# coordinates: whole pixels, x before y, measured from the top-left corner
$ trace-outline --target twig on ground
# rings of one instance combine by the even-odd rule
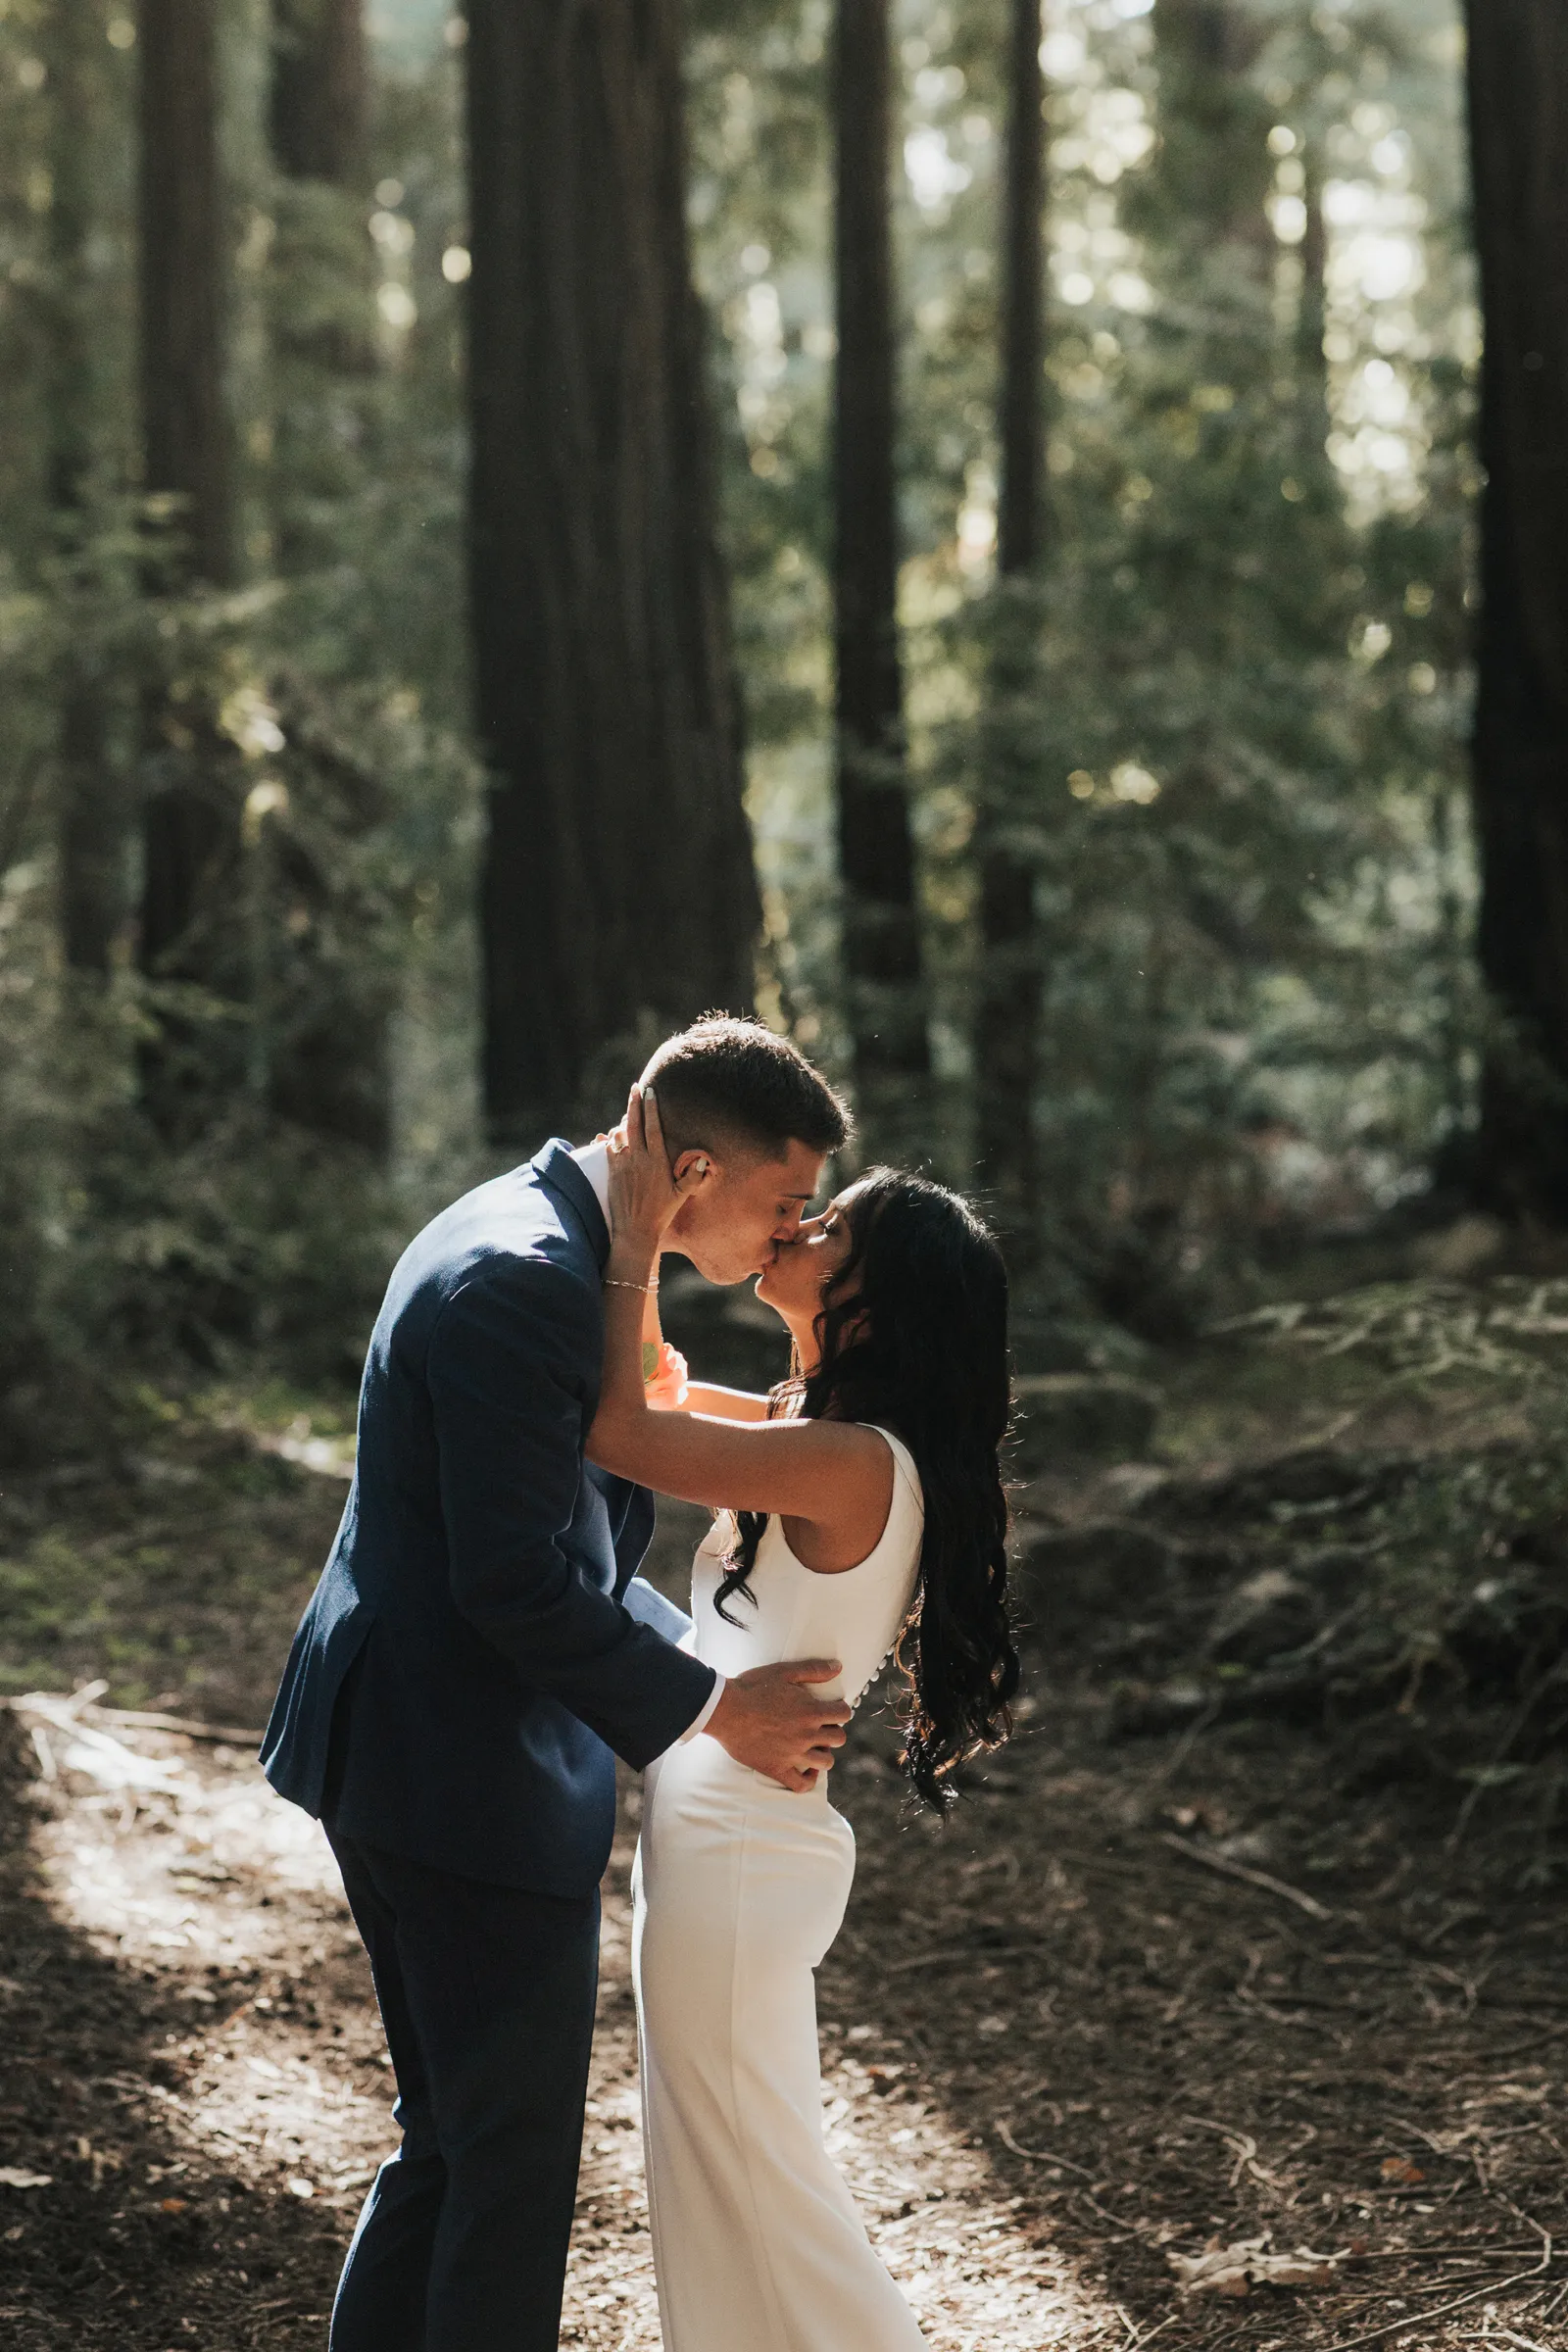
[[[17,1695],[3,1702],[17,1713],[37,1713],[63,1727],[68,1719],[74,1721],[94,1703],[109,1687],[107,1681],[95,1680],[69,1693],[53,1693],[40,1690]]]
[[[163,1731],[203,1741],[259,1747],[265,1736],[263,1732],[252,1728],[219,1726],[159,1713],[93,1706],[89,1711],[95,1717],[130,1728]]]
[[[1542,2241],[1542,2269],[1549,2268],[1554,2250],[1552,2233],[1532,2215],[1521,2208],[1501,2191],[1494,2191],[1517,2219],[1537,2232]]]
[[[1169,1757],[1150,1777],[1150,1787],[1156,1788],[1170,1784],[1184,1764],[1198,1740],[1215,1722],[1219,1713],[1219,1698],[1215,1695],[1181,1733]]]
[[[1070,2172],[1092,2183],[1096,2178],[1095,2174],[1063,2156],[1050,2151],[1031,2150],[1018,2143],[1005,2121],[998,2120],[995,2129],[1006,2147],[1016,2156],[1026,2161],[1050,2164]]]
[[[1329,2348],[1329,2352],[1356,2352],[1359,2347],[1400,2330],[1412,2330],[1469,2305],[1487,2295],[1499,2295],[1512,2286],[1539,2276],[1541,2265],[1534,2269],[1515,2274],[1505,2280],[1485,2284],[1456,2299],[1412,2316],[1406,2315]]]
[[[931,1967],[971,1963],[978,1959],[987,1963],[1019,1956],[1034,1956],[1041,1949],[1037,1943],[990,1948],[975,1946],[950,1947],[882,1964],[881,1973],[886,1976],[909,1973]]]
[[[1568,2284],[1565,2284],[1554,2296],[1542,2315],[1543,2321],[1553,2318],[1564,2302],[1568,2302]]]
[[[1102,2207],[1089,2190],[1081,2189],[1070,2192],[1088,2206],[1107,2225],[1127,2234],[1142,2237],[1143,2231],[1139,2226],[1125,2222]]]
[[[1526,2245],[1514,2244],[1491,2247],[1475,2242],[1455,2242],[1394,2248],[1369,2248],[1354,2257],[1357,2265],[1380,2261],[1426,2261],[1434,2259],[1483,2258],[1509,2259],[1534,2250]]]
[[[1214,2131],[1225,2139],[1236,2161],[1232,2173],[1229,2185],[1235,2187],[1244,2170],[1250,2172],[1258,2181],[1272,2189],[1278,2190],[1283,2186],[1277,2177],[1266,2171],[1257,2161],[1257,2143],[1251,2136],[1211,2119],[1190,2117],[1183,2119],[1193,2127]]]
[[[1170,1832],[1156,1833],[1162,1842],[1187,1858],[1221,1875],[1249,1884],[1283,1898],[1319,1922],[1331,1922],[1336,1915],[1315,1898],[1272,1875],[1207,1851]]]
[[[165,1732],[203,1741],[258,1747],[265,1735],[256,1729],[215,1725],[154,1711],[120,1709],[97,1704],[97,1695],[110,1686],[100,1681],[68,1694],[34,1691],[0,1700],[0,1704],[21,1715],[37,1714],[62,1729],[83,1722],[117,1725],[127,1729]]]
[[[1527,2040],[1508,2044],[1499,2049],[1486,2049],[1483,2054],[1489,2064],[1500,2062],[1535,2051],[1544,2043],[1556,2041],[1568,2034],[1568,2022],[1544,2028]]]

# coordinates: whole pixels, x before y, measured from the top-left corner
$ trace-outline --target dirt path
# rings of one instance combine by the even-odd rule
[[[1017,2352],[1152,2343],[1201,2352],[1340,2352],[1350,2345],[1568,2347],[1564,2154],[1568,2149],[1568,2005],[1561,1898],[1500,1884],[1487,1816],[1455,1843],[1453,1804],[1415,1786],[1347,1788],[1343,1759],[1316,1732],[1255,1723],[1107,1744],[1103,1704],[1090,1687],[1053,1690],[1036,1676],[1029,1719],[946,1831],[904,1818],[886,1725],[865,1724],[838,1789],[860,1841],[860,1872],[847,1929],[820,1981],[829,2137],[937,2352]],[[22,2352],[234,2352],[322,2345],[332,2283],[367,2178],[388,2143],[390,2086],[363,1962],[317,1832],[269,1795],[242,1750],[83,1715],[80,1731],[26,1709],[5,1717],[9,1844],[0,1886],[0,2340]],[[640,2173],[626,1899],[637,1792],[629,1788],[607,1894],[601,2027],[564,2343],[604,2352],[650,2352],[659,2342]],[[254,1716],[336,1500],[301,1479],[230,1509],[217,1544],[268,1544],[297,1565],[231,1619],[208,1602],[227,1645],[133,1694]],[[1326,2261],[1306,2283],[1182,2298],[1169,2257],[1252,2241],[1251,2266],[1303,2246]],[[61,1639],[59,1691],[105,1651],[102,1618]],[[210,1487],[187,1496],[193,1531],[219,1517]],[[667,1524],[670,1561],[689,1531]]]

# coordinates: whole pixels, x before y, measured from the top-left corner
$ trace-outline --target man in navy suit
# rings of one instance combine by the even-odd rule
[[[603,1360],[601,1284],[609,1244],[603,1152],[552,1141],[533,1160],[458,1200],[413,1242],[394,1270],[370,1344],[360,1399],[358,1465],[336,1543],[295,1639],[263,1751],[270,1784],[324,1822],[371,1966],[398,2087],[399,2152],[382,2167],[361,2215],[333,2308],[331,2352],[555,2352],[576,2183],[597,1979],[598,1888],[612,1839],[615,1754],[635,1768],[704,1730],[743,1763],[799,1789],[831,1764],[849,1710],[811,1690],[837,1672],[829,1660],[766,1668],[728,1681],[676,1646],[689,1621],[636,1574],[653,1529],[652,1497],[583,1460]],[[666,1042],[649,1064],[676,1178],[692,1188],[669,1241],[714,1281],[740,1281],[793,1234],[848,1123],[841,1102],[793,1047],[753,1022],[711,1018]]]

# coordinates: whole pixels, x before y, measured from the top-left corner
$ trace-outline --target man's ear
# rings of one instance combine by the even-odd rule
[[[710,1153],[695,1148],[689,1148],[676,1155],[671,1172],[676,1187],[689,1195],[702,1189],[715,1178],[719,1172],[717,1164]]]

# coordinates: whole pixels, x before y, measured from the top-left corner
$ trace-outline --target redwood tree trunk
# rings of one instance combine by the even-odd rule
[[[141,368],[145,488],[149,494],[174,500],[190,576],[214,585],[227,585],[233,577],[233,478],[229,429],[223,395],[226,251],[225,211],[218,152],[217,0],[141,0],[138,189],[140,239]]]
[[[103,15],[95,0],[74,0],[49,17],[49,84],[53,100],[51,154],[50,492],[61,557],[85,586],[91,562],[89,509],[98,407],[94,324],[92,127],[101,99],[97,72],[106,41]],[[58,787],[61,924],[67,966],[99,982],[109,974],[115,940],[124,916],[124,816],[109,751],[107,687],[90,642],[66,648],[59,671]]]
[[[1327,365],[1324,343],[1326,324],[1327,225],[1323,208],[1323,171],[1316,139],[1308,139],[1302,158],[1304,178],[1302,197],[1306,219],[1305,231],[1300,247],[1301,292],[1297,323],[1298,369],[1304,380],[1315,415],[1327,424]]]
[[[929,1068],[918,901],[906,774],[901,664],[897,629],[897,534],[895,450],[895,335],[890,208],[891,63],[887,0],[839,0],[833,64],[836,147],[835,251],[837,324],[833,456],[837,806],[843,906],[843,956],[858,1078],[865,1108],[877,1120],[877,1098]]]
[[[1004,265],[1003,315],[1003,372],[1000,403],[1002,472],[998,542],[999,570],[1005,578],[1035,571],[1042,552],[1044,448],[1045,444],[1043,220],[1045,192],[1044,77],[1040,63],[1041,0],[1009,0],[1008,113],[1002,229]]]
[[[161,564],[166,580],[222,586],[233,580],[233,473],[223,388],[226,232],[219,155],[215,0],[142,0],[139,29],[138,204],[140,240],[140,361],[145,490],[168,534]],[[139,958],[147,977],[221,995],[235,993],[234,871],[239,853],[236,790],[229,758],[199,700],[182,704],[155,691],[144,708],[147,772]],[[142,1056],[144,1100],[153,1118],[172,1135],[198,1128],[236,1079],[244,1061],[227,1024],[185,1021],[170,1011]]]
[[[760,910],[742,797],[743,767],[724,578],[717,552],[704,327],[688,266],[679,24],[673,0],[473,0],[467,49],[472,277],[469,287],[471,437],[470,569],[478,728],[491,778],[482,900],[486,1112],[497,1140],[527,1143],[609,1104],[609,1084],[646,1039],[710,1007],[750,1004]]]
[[[1557,0],[1478,0],[1469,7],[1469,102],[1476,218],[1486,336],[1480,438],[1485,470],[1478,698],[1474,743],[1474,802],[1484,882],[1478,948],[1501,1029],[1484,1065],[1477,1177],[1481,1200],[1500,1212],[1559,1226],[1568,1225],[1568,17]]]
[[[271,464],[273,562],[285,575],[323,568],[340,559],[340,512],[362,487],[375,426],[367,396],[375,371],[372,251],[368,230],[368,74],[362,0],[272,0],[269,135],[277,177],[272,204],[276,229],[268,275],[273,443]]]
[[[279,169],[291,177],[319,180],[352,189],[365,170],[368,72],[362,0],[272,0],[272,74],[270,96],[270,145]]]
[[[333,562],[340,544],[339,514],[365,479],[366,397],[373,375],[371,249],[367,227],[368,77],[363,0],[272,0],[269,139],[282,184],[275,192],[277,234],[272,253],[270,326],[274,418],[274,563],[286,574]],[[301,756],[292,771],[317,832],[281,820],[270,844],[269,880],[279,911],[287,905],[287,946],[273,941],[275,1023],[266,1060],[267,1098],[279,1115],[295,1125],[382,1155],[392,1140],[387,987],[367,952],[361,912],[320,842],[349,844],[386,814],[385,796],[313,742],[303,710],[286,728]]]
[[[1015,613],[1000,602],[978,819],[982,960],[974,1040],[978,1161],[1017,1263],[1028,1260],[1035,1222],[1036,1165],[1033,1117],[1042,1000],[1041,945],[1035,919],[1035,862],[1016,843],[1021,777],[1010,752],[1020,706],[1041,688],[1036,647],[1038,617],[1025,600]],[[999,423],[1002,463],[998,546],[1002,581],[1026,583],[1039,571],[1044,523],[1044,83],[1040,62],[1040,0],[1009,0],[1009,105],[1003,204],[1003,359]]]
[[[1250,76],[1267,36],[1267,24],[1236,0],[1155,0],[1153,19],[1159,84],[1160,150],[1143,201],[1164,214],[1167,237],[1172,223],[1198,247],[1225,244],[1250,249],[1260,273],[1272,261],[1275,245],[1264,206],[1273,170],[1265,141],[1273,112]]]

